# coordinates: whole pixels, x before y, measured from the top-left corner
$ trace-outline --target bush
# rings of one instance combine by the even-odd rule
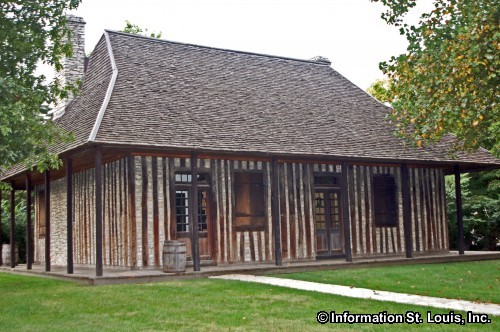
[[[16,194],[15,219],[16,219],[15,228],[15,238],[19,253],[19,263],[26,263],[26,200],[24,191],[18,191]],[[2,196],[1,211],[1,244],[6,244],[10,243],[10,194],[6,196],[5,191]]]
[[[487,172],[467,174],[461,175],[463,220],[464,228],[465,250],[500,250],[500,170]],[[456,250],[458,237],[456,212],[454,180],[453,176],[447,176],[446,181],[447,207],[449,220],[450,249]]]

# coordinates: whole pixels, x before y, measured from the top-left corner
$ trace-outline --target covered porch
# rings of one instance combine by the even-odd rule
[[[125,268],[108,267],[104,276],[95,276],[95,267],[74,265],[73,274],[67,274],[67,266],[52,266],[51,272],[47,272],[42,264],[35,264],[28,270],[25,263],[15,267],[1,266],[0,272],[12,273],[64,280],[86,285],[99,285],[116,284],[162,282],[191,278],[201,278],[218,275],[231,274],[244,274],[263,275],[314,271],[373,267],[382,266],[423,264],[489,260],[500,259],[500,252],[493,251],[465,251],[462,255],[457,251],[451,251],[447,253],[419,255],[410,259],[399,257],[388,257],[356,259],[349,263],[344,260],[323,260],[304,262],[297,262],[289,263],[278,266],[272,263],[262,263],[226,264],[215,266],[203,266],[202,271],[194,271],[191,267],[182,273],[165,273],[157,269],[143,270],[133,270]]]
[[[26,271],[33,270],[71,275],[81,270],[85,276],[93,269],[95,280],[118,271],[162,275],[160,253],[162,240],[185,240],[191,264],[186,275],[236,269],[265,269],[309,266],[334,266],[338,264],[386,259],[400,262],[424,254],[446,254],[448,249],[446,215],[442,205],[444,195],[439,180],[443,171],[454,174],[458,180],[464,165],[435,163],[429,165],[396,161],[314,158],[305,156],[216,154],[205,151],[170,151],[138,148],[131,154],[129,147],[96,146],[65,157],[63,169],[51,172],[19,174],[11,179],[10,206],[15,207],[15,191],[24,190],[27,204],[26,237]],[[377,208],[376,189],[383,194],[388,184],[375,185],[375,175],[392,178],[392,214]],[[16,223],[14,211],[11,207],[10,267],[19,270],[14,264]],[[459,233],[463,224],[461,208],[460,182],[456,180],[457,216]],[[188,199],[178,200],[194,192],[203,193],[198,200],[191,197],[188,205],[182,205]],[[217,266],[201,266],[205,256],[209,257]],[[38,225],[33,228],[32,209],[36,210]],[[243,202],[257,199],[263,201],[250,207]],[[459,253],[465,254],[462,233]],[[431,218],[439,220],[441,226],[433,226]],[[376,213],[386,217],[377,223]],[[54,252],[60,257],[54,261]],[[424,195],[438,193],[428,198]]]

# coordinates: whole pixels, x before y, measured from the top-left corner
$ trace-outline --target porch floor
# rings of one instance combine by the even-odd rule
[[[160,269],[129,269],[113,267],[104,267],[104,275],[100,277],[95,277],[95,268],[75,265],[73,274],[66,274],[66,266],[51,266],[51,272],[45,272],[45,264],[33,264],[32,270],[27,270],[25,263],[12,268],[5,266],[0,266],[0,272],[8,272],[17,274],[30,275],[71,281],[88,285],[98,285],[132,283],[162,282],[181,279],[203,277],[237,273],[241,274],[264,275],[280,273],[285,273],[352,268],[414,264],[488,260],[500,259],[500,251],[484,251],[480,252],[466,251],[464,255],[459,255],[457,251],[451,251],[447,253],[420,255],[410,259],[401,256],[395,257],[360,258],[347,263],[344,258],[336,259],[323,259],[314,261],[294,262],[283,262],[283,266],[277,266],[273,263],[224,264],[215,266],[201,266],[201,271],[195,272],[192,267],[187,267],[184,273],[165,273]]]

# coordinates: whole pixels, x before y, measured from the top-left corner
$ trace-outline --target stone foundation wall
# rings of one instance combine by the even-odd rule
[[[58,265],[66,265],[67,259],[67,243],[66,220],[67,211],[66,206],[66,179],[64,178],[51,182],[50,213],[50,218],[51,228],[50,232],[51,244],[51,264]],[[45,262],[45,237],[40,237],[39,212],[39,193],[44,190],[44,185],[35,187],[35,216],[34,239],[34,262]]]

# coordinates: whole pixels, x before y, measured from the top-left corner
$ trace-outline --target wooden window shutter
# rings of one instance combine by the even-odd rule
[[[43,191],[38,191],[37,196],[37,205],[38,209],[37,213],[38,225],[38,234],[39,238],[45,238],[46,229],[45,210],[45,192]]]
[[[383,175],[374,175],[373,178],[374,211],[375,219],[375,226],[380,227],[393,227],[397,226],[398,220],[396,193],[396,183],[393,175],[385,174]]]
[[[235,204],[235,216],[236,220],[235,225],[237,228],[252,229],[259,229],[265,227],[266,218],[265,220],[266,212],[264,198],[264,194],[263,177],[262,173],[254,173],[234,172]]]

